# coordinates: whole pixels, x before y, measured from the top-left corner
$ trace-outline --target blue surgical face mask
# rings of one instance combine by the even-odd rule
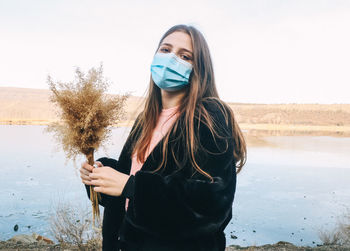
[[[179,90],[186,86],[189,82],[189,78],[192,70],[192,64],[183,60],[178,57],[173,53],[161,53],[157,52],[154,57],[151,66],[151,72],[152,78],[155,84],[160,88],[169,91],[174,91]]]

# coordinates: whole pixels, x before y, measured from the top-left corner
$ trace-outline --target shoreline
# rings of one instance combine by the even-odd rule
[[[24,240],[9,240],[4,241],[0,240],[0,250],[8,251],[23,250],[34,250],[38,251],[57,250],[64,250],[68,251],[72,250],[102,250],[101,244],[95,243],[85,243],[79,247],[76,245],[68,243],[59,244],[57,243],[48,243],[44,241],[35,239],[31,241],[23,239]],[[318,245],[314,247],[306,246],[296,246],[291,243],[283,241],[278,242],[273,244],[267,244],[259,246],[246,246],[242,247],[238,245],[234,245],[226,246],[225,251],[278,251],[282,250],[287,251],[305,251],[309,250],[326,251],[350,251],[350,246],[330,245]],[[30,238],[30,235],[26,236]]]
[[[350,125],[311,125],[289,124],[280,124],[258,123],[241,123],[237,122],[242,130],[257,130],[280,131],[306,131],[335,132],[339,132],[350,133]],[[59,120],[45,120],[7,119],[0,120],[0,125],[49,125],[52,123],[59,122]],[[125,127],[132,126],[135,120],[124,120],[112,125],[112,127]]]
[[[289,124],[279,124],[257,123],[238,123],[242,131],[251,139],[262,137],[271,136],[323,136],[346,137],[350,137],[350,126],[346,125],[311,125]],[[43,126],[47,126],[55,122],[60,122],[57,120],[23,120],[10,119],[6,120],[0,120],[0,125],[18,125],[16,126],[24,125]],[[116,124],[112,125],[113,128],[118,128],[132,127],[134,120],[123,120]]]
[[[73,250],[101,250],[102,241],[103,240],[99,238],[90,240],[90,241],[82,243],[80,247],[76,244],[72,243],[56,243],[52,240],[46,237],[37,234],[34,232],[31,234],[18,234],[14,236],[7,240],[0,240],[0,250],[12,251],[19,250],[34,250],[38,251],[51,250],[64,250],[68,251]],[[278,251],[282,250],[287,251],[315,250],[332,251],[345,251],[350,250],[350,246],[344,246],[333,244],[318,244],[315,246],[297,246],[289,242],[283,241],[279,241],[272,244],[266,244],[258,246],[254,245],[248,246],[232,245],[226,246],[225,251],[239,251],[237,250],[245,251]]]

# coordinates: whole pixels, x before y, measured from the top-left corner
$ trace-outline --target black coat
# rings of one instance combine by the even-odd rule
[[[175,163],[173,157],[169,153],[167,165],[164,172],[151,173],[150,171],[156,169],[161,160],[163,139],[157,144],[139,171],[130,177],[123,191],[121,196],[111,196],[103,194],[100,203],[104,208],[104,213],[102,226],[103,250],[163,250],[192,250],[224,251],[226,244],[224,230],[232,217],[232,208],[236,186],[236,171],[233,153],[234,142],[232,136],[230,123],[226,123],[223,113],[219,108],[217,102],[203,103],[214,119],[214,125],[222,137],[213,137],[208,127],[202,122],[196,121],[194,127],[199,129],[199,139],[202,145],[208,152],[200,148],[197,156],[197,162],[201,169],[213,176],[214,182],[198,172],[193,173],[193,169],[188,160],[180,170]],[[99,158],[103,165],[111,167],[125,174],[130,174],[131,164],[131,142],[137,139],[129,136],[122,150],[118,160],[110,158]],[[177,151],[178,156],[183,156],[184,142],[178,142]],[[179,131],[172,131],[168,144],[175,144],[170,141],[178,135]],[[128,209],[125,213],[125,198],[129,198]],[[85,185],[89,197],[89,185]],[[181,116],[177,119],[183,121],[185,117]]]

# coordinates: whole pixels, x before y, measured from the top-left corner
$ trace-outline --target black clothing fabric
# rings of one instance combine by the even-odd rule
[[[135,176],[134,175],[130,175],[130,176],[122,192],[121,196],[123,196],[130,199],[131,198],[133,197],[134,193],[134,180]]]
[[[234,143],[232,135],[232,125],[226,121],[223,112],[216,101],[203,103],[214,120],[213,126],[219,134],[214,136],[207,125],[197,118],[194,125],[199,131],[199,143],[196,159],[198,166],[213,177],[213,182],[208,178],[194,169],[189,160],[184,159],[185,142],[175,141],[181,130],[187,130],[187,128],[172,129],[168,146],[168,152],[171,153],[170,144],[177,149],[176,153],[181,161],[176,163],[173,155],[168,153],[168,161],[166,167],[160,171],[154,173],[150,172],[156,169],[161,161],[163,140],[162,138],[145,161],[141,169],[129,178],[120,196],[112,196],[101,194],[102,200],[98,203],[105,208],[102,228],[103,242],[103,250],[141,250],[184,251],[188,250],[197,251],[224,251],[226,244],[226,239],[223,231],[232,217],[232,208],[236,187],[236,175],[235,160],[233,155]],[[120,154],[118,161],[111,158],[102,158],[98,159],[105,166],[109,166],[125,174],[130,174],[131,164],[131,145],[140,134],[136,133],[135,139],[129,136]],[[129,198],[129,202],[127,212],[125,212],[125,198]],[[183,125],[184,117],[179,116],[179,125]],[[89,197],[89,186],[85,185]]]

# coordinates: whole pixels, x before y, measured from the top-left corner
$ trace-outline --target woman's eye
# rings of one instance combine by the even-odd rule
[[[160,51],[163,52],[169,52],[169,49],[167,48],[161,48]]]
[[[186,55],[182,55],[182,59],[186,60],[187,61],[191,60],[191,58]]]

